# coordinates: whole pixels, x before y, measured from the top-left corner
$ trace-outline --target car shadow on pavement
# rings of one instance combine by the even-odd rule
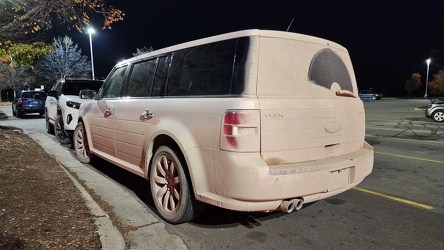
[[[223,228],[236,227],[240,225],[250,229],[261,225],[261,221],[272,219],[286,215],[287,214],[279,211],[269,213],[255,212],[242,212],[229,210],[209,205],[207,205],[205,210],[202,215],[190,223],[196,226],[202,227]],[[151,194],[149,181],[137,175],[131,173],[102,159],[97,157],[91,165],[102,174],[110,178],[120,184],[127,189],[135,194],[141,201],[145,203],[148,207],[156,216],[160,220],[162,220],[157,213]],[[303,209],[308,206],[304,205]]]
[[[46,116],[41,116],[38,114],[25,114],[27,115],[22,115],[18,118],[16,119],[30,119],[28,120],[35,119],[44,119],[45,117]]]

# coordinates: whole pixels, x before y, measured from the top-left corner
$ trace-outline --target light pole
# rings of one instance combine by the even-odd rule
[[[427,66],[426,82],[426,86],[424,98],[427,98],[428,97],[427,90],[428,86],[429,70],[429,66],[431,62],[431,59],[430,58],[426,60]]]
[[[92,27],[88,27],[86,30],[86,31],[89,35],[90,47],[91,59],[92,75],[92,79],[95,79],[94,68],[93,54],[92,39],[92,34],[95,33],[94,29]]]

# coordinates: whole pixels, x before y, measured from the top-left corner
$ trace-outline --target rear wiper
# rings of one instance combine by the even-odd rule
[[[337,91],[336,92],[336,96],[349,97],[357,98],[353,93],[347,90],[339,90]]]

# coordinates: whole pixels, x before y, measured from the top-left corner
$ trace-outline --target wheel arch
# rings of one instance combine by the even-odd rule
[[[83,124],[83,128],[85,132],[86,138],[87,136],[87,141],[89,149],[90,150],[92,154],[94,154],[92,148],[92,143],[91,136],[90,132],[88,128],[85,124],[85,122],[83,118],[84,117],[79,116],[77,120],[77,124],[79,124],[81,122]],[[77,125],[76,126],[77,128]]]
[[[145,172],[145,179],[149,179],[150,168],[151,168],[153,157],[159,147],[166,146],[171,148],[177,155],[177,156],[182,162],[185,172],[186,177],[190,185],[189,187],[192,192],[193,198],[195,198],[195,191],[193,179],[191,177],[191,173],[189,167],[189,163],[183,151],[177,142],[171,137],[165,134],[161,134],[156,136],[151,144],[146,156],[150,160],[146,167]]]

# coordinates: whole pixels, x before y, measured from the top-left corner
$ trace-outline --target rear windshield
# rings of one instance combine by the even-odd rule
[[[83,89],[91,89],[97,91],[99,90],[102,85],[103,81],[91,81],[85,80],[87,81],[66,81],[62,88],[62,94],[67,95],[79,95],[79,92]]]
[[[22,94],[22,98],[31,98],[40,99],[44,99],[46,98],[46,94],[43,92],[25,92]]]

